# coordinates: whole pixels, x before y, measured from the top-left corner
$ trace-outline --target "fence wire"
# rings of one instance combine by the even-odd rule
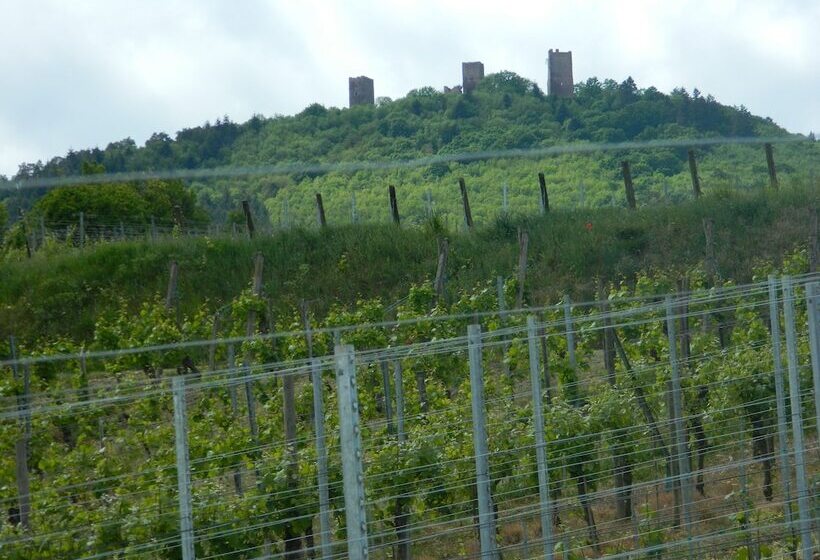
[[[187,343],[188,373],[167,378],[155,369],[123,367],[118,351],[43,358],[16,356],[1,363],[0,438],[6,450],[0,459],[0,550],[5,558],[232,558],[386,558],[569,559],[586,558],[810,558],[818,546],[820,469],[817,423],[820,382],[820,276],[806,275],[725,289],[550,306],[544,308],[390,321],[333,329]],[[334,355],[310,356],[304,341],[319,336],[335,337]],[[180,352],[178,345],[122,350],[147,359]],[[264,360],[284,348],[304,348],[286,361]]]

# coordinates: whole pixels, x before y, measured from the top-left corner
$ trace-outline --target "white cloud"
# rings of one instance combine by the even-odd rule
[[[745,106],[797,132],[820,130],[820,57],[815,36],[820,23],[820,3],[811,0],[771,2],[763,0],[685,1],[638,0],[520,1],[431,0],[361,1],[168,0],[118,1],[0,0],[4,32],[0,36],[0,173],[13,174],[21,161],[34,161],[131,136],[141,144],[154,130],[170,133],[227,114],[240,121],[255,113],[294,114],[313,101],[339,106],[347,105],[347,76],[365,74],[375,79],[376,95],[401,96],[414,86],[458,84],[462,60],[482,60],[488,73],[508,68],[544,85],[546,52],[550,47],[573,50],[576,82],[594,76],[622,80],[631,74],[642,88],[654,85],[665,92],[679,85],[712,94],[725,103]]]

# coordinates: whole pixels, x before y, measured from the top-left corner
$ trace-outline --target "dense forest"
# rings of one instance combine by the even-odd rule
[[[631,78],[622,81],[590,79],[576,85],[574,98],[564,99],[544,95],[534,82],[507,71],[487,76],[472,94],[442,93],[430,87],[415,89],[399,100],[380,98],[376,105],[341,109],[312,104],[295,116],[254,117],[239,125],[225,116],[205,125],[181,130],[174,137],[156,132],[140,147],[129,137],[104,147],[75,151],[49,161],[23,164],[14,178],[0,178],[0,195],[12,220],[31,209],[46,189],[13,189],[28,180],[88,174],[226,168],[238,169],[282,165],[305,166],[305,171],[188,181],[201,213],[186,204],[188,218],[220,224],[240,218],[234,213],[241,199],[249,199],[263,225],[313,224],[313,193],[322,191],[329,221],[387,221],[386,184],[396,184],[401,212],[412,220],[421,221],[432,209],[459,227],[457,177],[466,177],[477,219],[490,218],[502,209],[524,212],[538,207],[536,173],[545,172],[553,203],[571,207],[624,205],[619,162],[630,159],[640,205],[664,199],[677,201],[690,195],[685,146],[650,147],[655,140],[768,137],[798,140],[767,118],[756,117],[743,107],[727,107],[710,96],[679,88],[666,95],[652,87],[641,90]],[[765,159],[758,145],[695,145],[705,188],[753,188],[766,184]],[[820,152],[812,138],[776,145],[777,170],[786,181],[809,182]],[[582,152],[544,155],[544,150],[558,146],[608,145],[631,141],[650,146],[642,149]],[[389,164],[356,171],[310,169],[312,165],[363,161]],[[141,222],[146,219],[146,205],[135,200],[135,207],[115,208],[120,220]],[[444,159],[426,165],[392,168],[390,162],[433,157]],[[90,205],[99,192],[91,188],[85,197]],[[50,222],[66,218],[40,210]],[[171,208],[153,210],[170,215]],[[90,218],[105,211],[93,209]],[[81,202],[70,207],[77,212]]]

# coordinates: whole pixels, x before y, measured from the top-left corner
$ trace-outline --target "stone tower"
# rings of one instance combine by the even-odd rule
[[[484,76],[484,65],[480,62],[462,62],[462,73],[463,83],[462,90],[465,94],[473,91]]]
[[[349,106],[352,107],[357,105],[374,104],[374,81],[366,76],[349,77]]]
[[[556,49],[550,49],[548,53],[547,66],[548,79],[547,88],[547,94],[559,97],[572,97],[574,92],[574,85],[572,67],[572,51],[562,52]]]

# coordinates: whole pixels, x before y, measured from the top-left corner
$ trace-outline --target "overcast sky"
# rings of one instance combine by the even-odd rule
[[[677,86],[696,88],[726,104],[743,105],[795,132],[820,131],[820,0],[663,0],[573,1],[383,0],[379,2],[298,0],[0,0],[0,174],[13,175],[19,164],[64,154],[67,150],[101,146],[129,136],[140,144],[154,131],[174,132],[225,115],[240,123],[254,114],[294,114],[312,102],[341,107],[347,105],[347,77],[365,74],[375,80],[376,96],[401,97],[414,87],[459,84],[462,61],[482,60],[487,73],[508,69],[538,82],[546,91],[544,61],[549,47],[572,51],[575,82],[594,76],[621,81],[631,74],[640,88],[653,86],[667,92]]]

